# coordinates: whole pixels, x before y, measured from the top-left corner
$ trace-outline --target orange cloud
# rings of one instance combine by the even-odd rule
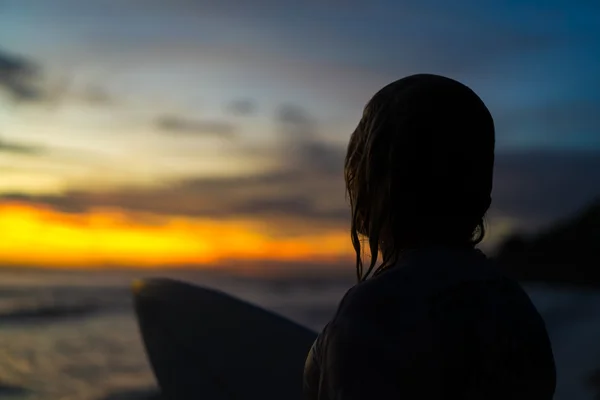
[[[245,220],[213,220],[205,218],[169,217],[119,211],[98,208],[85,213],[71,214],[57,211],[45,206],[13,202],[0,203],[0,265],[29,265],[41,267],[96,267],[107,266],[146,267],[204,265],[212,265],[232,260],[301,261],[320,262],[353,258],[348,232],[343,229],[324,231],[312,236],[288,237],[270,237],[259,221]]]

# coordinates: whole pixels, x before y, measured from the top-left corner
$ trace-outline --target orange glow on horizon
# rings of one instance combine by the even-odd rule
[[[227,260],[320,261],[351,259],[353,253],[347,231],[343,229],[333,230],[315,235],[290,238],[271,237],[263,233],[260,222],[254,221],[213,220],[204,218],[168,217],[128,213],[118,210],[95,209],[85,213],[69,213],[57,211],[49,207],[15,202],[0,203],[0,265],[29,265],[41,267],[88,267],[111,266],[142,267],[208,265]]]

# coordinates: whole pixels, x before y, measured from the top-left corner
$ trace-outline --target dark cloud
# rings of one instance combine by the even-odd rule
[[[235,115],[243,116],[247,116],[255,114],[258,110],[258,105],[256,101],[252,99],[248,98],[242,98],[233,100],[229,103],[227,109]]]
[[[305,127],[313,124],[313,121],[310,115],[306,109],[300,106],[292,104],[284,104],[279,107],[277,111],[276,116],[277,121],[281,123],[299,127]]]
[[[36,73],[36,67],[30,62],[24,59],[13,56],[0,52],[0,76],[5,79],[9,79],[15,76],[22,75],[30,75]]]
[[[0,51],[0,88],[5,90],[17,100],[37,100],[43,97],[43,93],[36,84],[35,80],[38,76],[39,70],[38,66],[29,60],[4,53]]]
[[[311,139],[303,143],[297,148],[298,164],[305,166],[307,168],[313,168],[320,174],[324,174],[327,176],[339,176],[343,170],[344,160],[346,152],[344,148],[319,141],[320,140]]]
[[[55,196],[28,196],[15,194],[2,196],[6,199],[43,203],[67,212],[82,212],[94,207],[113,207],[131,211],[140,211],[168,215],[180,215],[219,218],[242,217],[258,217],[267,222],[281,225],[281,221],[292,220],[305,225],[308,230],[326,226],[346,227],[348,222],[348,207],[345,200],[343,178],[340,170],[334,173],[334,168],[304,164],[297,158],[273,171],[247,177],[187,179],[161,187],[143,188],[128,188],[101,193],[97,192],[74,191]],[[600,195],[600,153],[572,153],[559,151],[532,153],[498,153],[491,215],[512,218],[522,224],[521,228],[532,228],[555,220],[575,211]],[[340,158],[340,154],[329,153],[331,158]]]
[[[111,94],[108,91],[101,87],[96,85],[89,85],[82,90],[79,97],[85,102],[91,105],[95,105],[102,106],[114,104],[115,100]]]
[[[193,197],[201,197],[213,215],[260,216],[266,218],[284,216],[297,219],[301,218],[315,224],[330,224],[345,225],[347,221],[347,208],[344,195],[343,168],[344,149],[315,140],[299,141],[294,145],[284,144],[284,148],[271,153],[271,158],[275,153],[279,158],[279,166],[270,171],[252,176],[221,179],[195,179],[183,181],[174,186],[175,192],[189,193]]]
[[[5,201],[14,201],[47,205],[59,211],[66,212],[71,212],[78,213],[87,211],[89,207],[94,206],[80,202],[77,196],[73,196],[75,192],[70,192],[62,195],[32,195],[20,193],[6,193],[2,194],[2,199]]]
[[[283,105],[276,111],[275,122],[282,131],[278,147],[264,150],[264,156],[275,160],[277,165],[271,170],[255,175],[224,178],[201,178],[185,179],[158,187],[140,188],[126,188],[104,192],[71,191],[59,196],[42,196],[34,197],[14,195],[5,198],[44,203],[68,212],[80,212],[95,207],[113,207],[133,211],[143,211],[157,214],[199,216],[217,218],[242,217],[256,217],[281,225],[283,220],[305,221],[307,227],[324,226],[348,226],[348,209],[345,199],[343,176],[344,147],[328,143],[319,137],[316,119],[304,108],[292,105]],[[495,185],[491,215],[511,218],[532,226],[552,221],[578,209],[600,194],[600,152],[579,152],[568,150],[529,152],[498,152],[496,162]],[[159,121],[160,128],[176,133],[232,135],[234,131],[232,125],[166,117]],[[290,135],[288,129],[297,134]]]
[[[496,214],[520,219],[526,229],[529,223],[534,226],[547,223],[571,213],[575,212],[593,199],[600,197],[600,151],[556,151],[545,151],[502,153],[497,156],[492,211]]]
[[[47,81],[44,87],[44,96],[39,99],[45,104],[54,108],[62,106],[69,102],[73,102],[98,108],[115,106],[116,105],[123,105],[122,99],[117,98],[100,83],[95,82],[76,85],[71,82],[68,78],[63,79],[53,78],[53,82]]]
[[[260,174],[225,178],[204,178],[186,179],[160,187],[144,188],[129,188],[100,193],[96,192],[73,191],[57,196],[36,196],[12,195],[6,198],[23,201],[40,202],[67,212],[80,212],[96,207],[112,207],[132,211],[137,211],[168,215],[176,214],[190,216],[218,218],[243,217],[258,217],[275,226],[282,226],[283,219],[296,221],[289,227],[305,226],[310,230],[331,226],[346,226],[348,221],[348,210],[345,201],[342,169],[345,150],[312,137],[295,140],[284,134],[285,139],[279,148],[267,150],[264,156],[275,157],[278,165],[273,169]],[[292,118],[295,125],[303,126],[304,122],[314,120],[306,113],[304,119]]]
[[[235,137],[237,129],[235,125],[225,121],[209,121],[195,120],[174,116],[164,116],[157,119],[156,124],[158,128],[165,132],[173,134],[190,135],[228,137]]]
[[[328,209],[318,207],[314,198],[314,194],[297,195],[278,198],[268,198],[260,197],[248,200],[238,203],[233,212],[245,216],[249,215],[254,216],[260,215],[265,216],[290,216],[314,223],[331,222],[343,224],[348,220],[349,214],[349,210],[344,206]]]
[[[68,99],[74,99],[95,106],[105,106],[115,103],[114,97],[99,84],[91,84],[81,87],[72,87],[68,79],[54,79],[54,83],[48,76],[43,76],[41,67],[32,61],[25,58],[9,55],[0,51],[0,88],[11,95],[17,101],[27,101],[44,103],[55,106]]]
[[[291,171],[286,173],[274,172],[247,178],[207,179],[195,179],[185,180],[161,187],[138,189],[131,188],[102,192],[71,191],[60,195],[45,195],[35,196],[16,193],[3,195],[1,199],[44,204],[64,212],[75,213],[84,212],[96,207],[107,207],[136,212],[147,212],[162,215],[177,215],[214,218],[257,217],[267,222],[272,222],[284,220],[303,221],[314,227],[346,225],[347,211],[343,198],[343,191],[340,182],[310,180],[296,172]]]
[[[293,163],[298,169],[310,169],[316,174],[339,178],[342,172],[345,154],[345,148],[325,142],[318,135],[318,126],[314,117],[303,107],[292,104],[285,104],[277,109],[275,120],[279,123],[280,135],[283,140],[282,150],[287,163]]]
[[[25,144],[0,138],[0,153],[10,153],[28,155],[36,155],[40,154],[44,152],[44,148],[35,145]]]
[[[330,151],[327,145],[323,143],[318,137],[318,127],[315,118],[303,107],[293,104],[283,104],[276,110],[275,119],[280,138],[283,142],[284,151],[289,152],[292,158],[299,159],[309,165],[312,158],[318,158],[320,162],[324,161],[323,156],[327,157],[326,153]]]

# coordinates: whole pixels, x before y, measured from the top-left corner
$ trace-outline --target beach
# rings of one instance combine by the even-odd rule
[[[351,278],[256,278],[196,271],[169,272],[165,271],[136,272],[114,271],[90,272],[18,270],[0,270],[0,397],[10,399],[68,399],[87,400],[156,399],[156,384],[146,357],[134,317],[129,286],[133,279],[145,276],[167,276],[220,289],[280,313],[315,330],[320,329],[332,315],[339,299],[352,282]],[[549,329],[557,362],[558,375],[557,400],[593,400],[594,392],[589,382],[594,370],[600,366],[600,292],[589,290],[561,289],[539,285],[528,285],[527,290],[542,313]]]

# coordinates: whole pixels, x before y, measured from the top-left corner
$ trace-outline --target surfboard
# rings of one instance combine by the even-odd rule
[[[302,399],[302,381],[305,358],[318,334],[284,317],[220,291],[169,279],[148,279],[133,283],[134,307],[141,334],[150,363],[162,393],[168,399],[195,399],[218,400],[230,399],[293,400]]]

